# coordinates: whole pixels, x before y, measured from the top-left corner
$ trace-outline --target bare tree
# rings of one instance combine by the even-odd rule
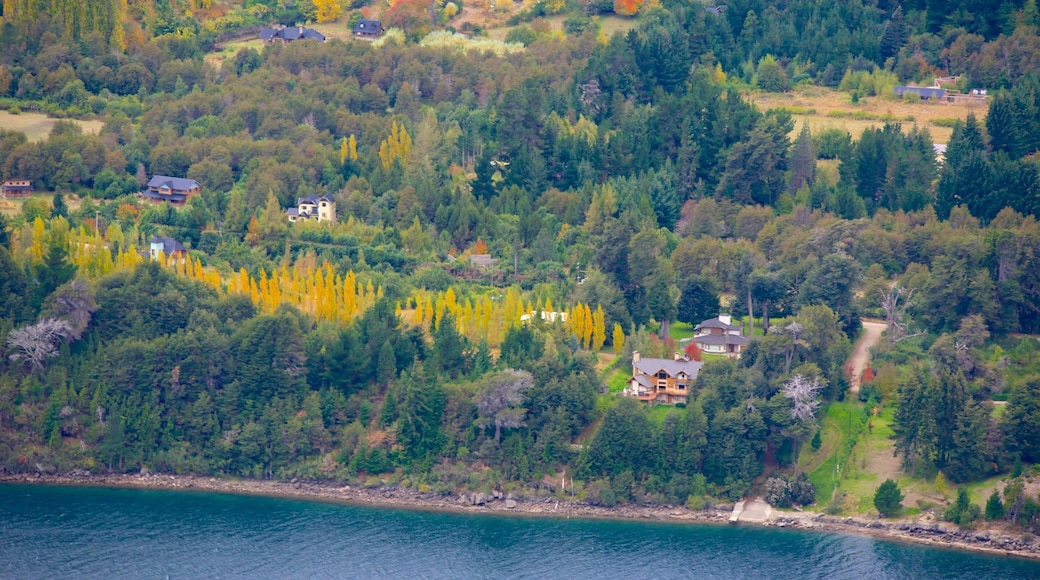
[[[785,373],[790,372],[790,368],[792,364],[794,353],[797,346],[805,347],[808,344],[798,336],[804,331],[804,327],[801,323],[794,321],[782,328],[773,326],[770,330],[775,334],[782,334],[788,336],[790,340],[785,356]]]
[[[10,350],[14,351],[9,356],[10,360],[23,361],[31,366],[34,370],[42,368],[44,363],[47,359],[52,358],[58,354],[58,347],[62,341],[72,336],[72,330],[70,325],[67,321],[50,318],[35,324],[12,330],[8,335],[7,343]]]
[[[922,335],[924,331],[909,331],[909,325],[904,319],[906,312],[914,291],[894,284],[889,291],[883,298],[881,306],[885,313],[886,327],[886,347],[891,350],[892,345],[911,337]]]
[[[508,369],[490,376],[483,386],[477,398],[477,404],[480,415],[476,423],[481,428],[494,424],[495,428],[495,438],[496,444],[500,442],[502,428],[516,428],[522,426],[526,410],[519,406],[523,400],[523,392],[533,386],[533,378],[530,372],[512,369]]]
[[[815,413],[821,404],[818,393],[824,387],[819,377],[808,378],[800,374],[796,374],[786,381],[782,388],[782,392],[785,397],[791,399],[793,404],[791,414],[796,423],[784,431],[791,437],[795,460],[794,464],[797,472],[797,460],[800,440],[804,441],[816,429]]]
[[[56,290],[48,299],[48,303],[44,308],[44,315],[48,317],[63,320],[69,323],[72,340],[79,340],[91,321],[92,315],[98,308],[93,291],[89,284],[79,278],[74,280]]]
[[[815,413],[821,404],[818,395],[823,386],[818,377],[810,379],[798,373],[784,383],[782,390],[784,396],[792,400],[793,404],[791,412],[793,418],[801,422],[811,421],[815,419]]]

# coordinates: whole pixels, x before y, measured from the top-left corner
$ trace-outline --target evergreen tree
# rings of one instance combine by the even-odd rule
[[[897,515],[902,508],[902,502],[904,497],[896,482],[891,479],[888,479],[876,489],[873,501],[875,507],[882,517],[893,517]]]
[[[793,193],[804,187],[811,186],[815,179],[815,172],[817,159],[815,146],[811,134],[808,123],[804,123],[800,132],[793,145],[790,166],[790,177],[788,181],[788,192]]]
[[[992,100],[985,120],[986,130],[990,138],[990,145],[994,151],[1004,151],[1010,158],[1017,159],[1026,153],[1023,132],[1023,124],[1016,110],[1016,104],[1012,96],[1006,93],[1000,93]]]
[[[52,211],[51,213],[52,217],[68,217],[68,207],[64,199],[64,196],[60,193],[55,193],[52,204]]]
[[[643,471],[652,464],[651,444],[652,428],[642,404],[634,399],[623,397],[608,411],[603,424],[589,445],[591,466],[594,472],[606,475],[616,475],[626,470]]]
[[[400,382],[401,393],[401,403],[398,407],[397,437],[407,457],[413,460],[425,460],[436,456],[444,446],[445,436],[439,429],[446,402],[446,395],[438,381],[429,379],[422,364],[417,362]]]
[[[986,443],[989,419],[988,410],[971,400],[958,415],[952,438],[952,447],[949,453],[949,459],[944,469],[952,481],[960,483],[980,478],[986,475],[990,456]]]
[[[379,353],[376,368],[376,380],[381,385],[387,385],[395,378],[397,369],[395,352],[389,339],[384,341]]]
[[[994,489],[986,503],[985,510],[985,519],[991,521],[1002,520],[1005,514],[1003,502],[1001,500],[999,490]]]
[[[897,55],[900,49],[908,37],[907,28],[907,24],[903,13],[902,6],[897,5],[890,18],[884,25],[883,32],[880,42],[881,59],[884,60]]]
[[[687,324],[695,325],[719,315],[720,311],[720,303],[714,284],[709,278],[694,276],[686,280],[681,292],[677,307],[676,319]]]
[[[1004,431],[1007,435],[1010,450],[1019,453],[1023,461],[1030,462],[1040,461],[1040,378],[1034,376],[1024,381],[1012,390],[1003,419]]]

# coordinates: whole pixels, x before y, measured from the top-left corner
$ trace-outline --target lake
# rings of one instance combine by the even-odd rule
[[[0,485],[0,578],[98,577],[103,578],[648,578],[856,578],[972,578],[1040,578],[1040,562],[883,541],[871,537],[734,526],[472,515],[366,507],[296,500],[177,491],[14,485]]]

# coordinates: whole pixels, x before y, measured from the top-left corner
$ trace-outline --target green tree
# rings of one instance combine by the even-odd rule
[[[651,465],[652,428],[643,405],[635,399],[623,397],[608,411],[603,423],[590,444],[590,452],[591,466],[594,472],[606,475],[616,475],[630,469],[636,472],[642,472]]]
[[[55,193],[52,204],[52,217],[68,217],[68,207],[64,199],[64,196],[60,193]]]
[[[787,191],[793,194],[803,187],[811,186],[815,180],[815,174],[817,158],[817,154],[808,123],[804,123],[793,145],[790,166],[790,174]]]
[[[381,385],[387,385],[395,378],[397,370],[395,353],[392,345],[389,339],[384,341],[379,352],[376,369],[376,380]]]
[[[891,479],[887,479],[876,491],[873,499],[874,505],[882,517],[893,517],[899,514],[902,508],[902,502],[904,497],[896,482]]]
[[[994,489],[986,502],[985,511],[985,519],[989,521],[1002,520],[1005,514],[1004,505],[1002,501],[998,490]]]
[[[773,55],[766,55],[758,62],[757,73],[758,87],[768,92],[787,92],[791,88],[789,79],[783,69],[777,62]]]
[[[708,277],[695,276],[687,279],[684,283],[677,307],[676,319],[687,324],[695,325],[714,317],[720,313],[720,304],[715,285]]]
[[[56,289],[70,280],[75,275],[76,267],[67,260],[68,253],[63,244],[57,243],[52,243],[49,248],[42,264],[36,268],[35,275],[36,286],[33,291],[32,304],[34,309],[38,309],[46,298]]]
[[[1011,391],[1007,407],[1003,419],[1004,430],[1009,440],[1008,445],[1011,451],[1019,453],[1023,461],[1030,462],[1040,461],[1040,377],[1034,376],[1025,380]]]
[[[443,447],[446,439],[440,428],[446,402],[446,394],[438,381],[429,379],[422,363],[417,362],[407,374],[403,375],[399,384],[402,392],[397,425],[397,441],[403,446],[406,456],[413,460],[422,461],[436,456]]]

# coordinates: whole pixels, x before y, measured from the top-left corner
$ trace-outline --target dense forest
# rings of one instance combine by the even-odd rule
[[[165,472],[332,481],[388,481],[438,493],[504,487],[529,496],[555,494],[561,476],[573,478],[582,500],[605,505],[635,501],[700,506],[761,491],[765,474],[777,504],[831,502],[797,462],[802,450],[821,447],[818,406],[846,400],[851,350],[863,317],[883,319],[887,332],[875,355],[876,377],[858,392],[855,422],[866,424],[873,409],[892,409],[895,448],[909,475],[966,483],[1021,470],[1040,459],[1040,345],[1026,334],[1040,334],[1040,41],[1036,3],[842,1],[531,4],[515,14],[508,52],[422,45],[405,36],[392,42],[331,41],[244,48],[216,67],[204,57],[247,27],[315,21],[323,3],[6,0],[0,37],[0,107],[105,122],[96,135],[62,119],[42,141],[0,129],[0,178],[32,180],[43,193],[0,215],[0,458],[5,472],[92,470]],[[941,162],[927,129],[890,123],[853,135],[838,129],[796,131],[791,111],[754,107],[745,93],[810,85],[841,87],[851,98],[882,97],[881,79],[921,82],[957,74],[963,89],[984,87],[993,95],[986,113],[957,121]],[[744,323],[752,342],[739,360],[705,355],[688,405],[648,408],[604,383],[630,366],[633,352],[669,358],[678,348],[670,329],[718,315],[721,305]],[[182,208],[145,203],[135,195],[153,174],[194,178],[203,189]],[[289,223],[285,210],[309,194],[335,199],[338,223]],[[634,9],[631,29],[606,37],[592,16]],[[174,237],[189,249],[186,257],[146,256],[152,235]],[[1032,526],[1040,506],[1019,489],[1009,519]],[[563,12],[565,35],[547,31],[540,16]],[[558,322],[521,315],[566,311]],[[486,268],[468,260],[486,253],[498,261]]]

